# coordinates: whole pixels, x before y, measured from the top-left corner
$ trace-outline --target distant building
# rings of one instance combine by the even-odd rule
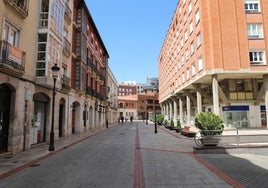
[[[124,117],[125,120],[130,120],[130,117],[133,117],[134,119],[138,119],[137,105],[138,103],[138,95],[134,94],[136,95],[119,96],[118,99],[118,118]]]
[[[136,89],[136,83],[119,83],[118,88],[118,96],[124,96],[137,94]]]
[[[146,82],[143,87],[143,93],[144,93],[146,94],[149,89],[149,91],[154,90],[158,90],[159,85],[158,84],[158,78],[156,77],[152,78],[147,78]]]
[[[143,93],[143,89],[144,85],[143,83],[138,83],[137,82],[136,87],[137,94],[142,94]]]

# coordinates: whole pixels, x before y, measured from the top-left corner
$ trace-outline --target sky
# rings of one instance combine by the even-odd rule
[[[135,81],[138,83],[145,83],[147,78],[158,77],[158,57],[174,13],[178,0],[97,0],[85,0],[85,1],[103,42],[109,54],[109,58],[108,63],[115,77],[118,82]]]

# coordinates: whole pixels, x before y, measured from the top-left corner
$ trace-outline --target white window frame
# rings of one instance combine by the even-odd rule
[[[262,24],[260,23],[248,23],[247,26],[248,38],[254,39],[257,38],[263,38],[263,33]]]
[[[265,50],[259,49],[255,50],[250,50],[249,54],[250,62],[251,64],[256,65],[266,65],[266,63],[265,58],[266,60],[265,54]]]
[[[260,12],[260,1],[258,0],[245,0],[245,12],[248,13],[253,13]]]
[[[191,55],[193,55],[195,51],[195,47],[194,42],[193,40],[190,45],[190,49],[191,53],[190,51]]]
[[[192,33],[194,29],[193,26],[193,22],[192,19],[189,25],[189,27],[190,35]]]
[[[204,70],[203,69],[203,60],[201,55],[199,58],[198,56],[198,71]]]
[[[200,13],[199,9],[198,9],[195,14],[195,20],[196,26],[200,21]]]
[[[5,21],[2,35],[2,40],[3,40],[9,43],[14,46],[19,47],[20,31],[18,28],[11,24],[7,21]],[[7,29],[8,31],[5,30]]]
[[[196,36],[196,42],[197,40],[196,44],[197,42],[197,47],[201,46],[202,42],[201,36],[201,32],[199,32]]]
[[[193,62],[191,66],[192,74],[193,77],[196,73],[195,66],[195,62]]]

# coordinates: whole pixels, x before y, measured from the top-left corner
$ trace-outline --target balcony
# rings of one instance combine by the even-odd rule
[[[70,9],[68,4],[66,2],[65,5],[65,10],[64,15],[66,19],[66,20],[70,25],[71,23],[71,16],[72,12],[71,9]]]
[[[40,29],[44,28],[48,28],[48,21],[49,13],[47,12],[41,12],[40,15],[39,24],[39,28],[42,28]]]
[[[25,65],[26,53],[14,46],[5,41],[0,41],[0,71],[7,74],[17,77],[20,77],[24,74],[25,70]]]
[[[22,17],[23,18],[29,17],[28,16],[28,10],[29,4],[28,0],[4,0],[5,3],[8,4],[16,10]]]
[[[63,41],[63,53],[68,57],[72,56],[71,55],[71,44],[64,36]]]
[[[65,75],[62,75],[61,79],[62,83],[62,89],[69,91],[71,89],[70,84],[70,78]]]

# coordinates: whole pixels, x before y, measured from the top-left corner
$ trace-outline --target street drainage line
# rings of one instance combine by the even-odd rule
[[[133,188],[145,188],[145,181],[143,167],[142,160],[142,156],[140,144],[139,129],[139,128],[140,127],[136,126],[135,147],[135,156],[134,173],[134,183]]]

